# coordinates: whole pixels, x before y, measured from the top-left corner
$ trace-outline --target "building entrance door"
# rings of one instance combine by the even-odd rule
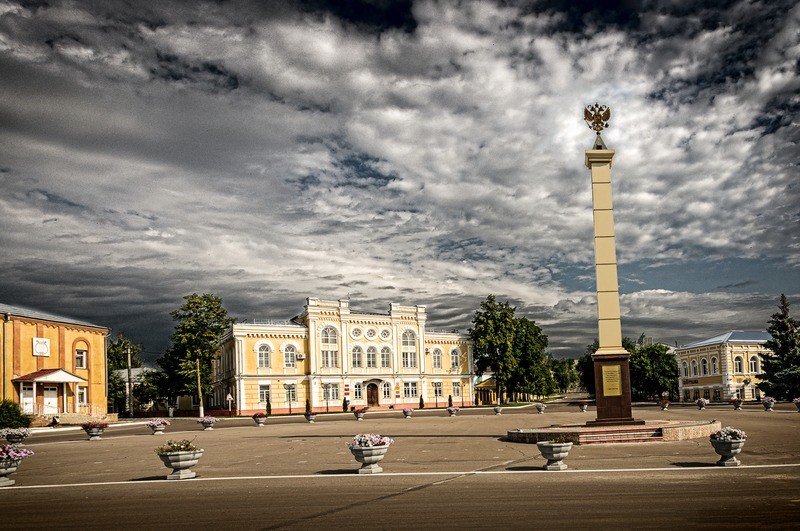
[[[43,392],[43,414],[58,414],[58,387],[44,387]]]
[[[375,383],[370,383],[367,387],[367,406],[379,406],[378,395],[378,387]]]
[[[33,385],[22,383],[21,402],[23,413],[34,414],[34,402]]]

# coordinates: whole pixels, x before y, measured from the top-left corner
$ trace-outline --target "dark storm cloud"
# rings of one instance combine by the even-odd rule
[[[580,121],[580,107],[595,100],[612,104],[612,127],[603,137],[617,152],[613,169],[624,332],[683,342],[731,328],[762,327],[779,292],[797,293],[800,205],[796,175],[800,134],[797,126],[800,7],[791,2],[681,2],[576,3],[548,2],[194,2],[0,2],[0,223],[0,300],[80,317],[133,333],[153,352],[163,348],[172,322],[168,315],[188,293],[210,291],[220,295],[233,315],[243,318],[288,318],[300,311],[307,295],[334,299],[351,295],[354,307],[384,312],[390,302],[427,305],[431,326],[465,329],[482,298],[493,292],[545,327],[555,355],[575,355],[596,335],[590,201],[583,155],[592,135]]]

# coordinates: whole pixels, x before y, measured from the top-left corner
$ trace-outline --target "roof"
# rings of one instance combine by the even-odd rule
[[[65,370],[60,368],[54,369],[43,369],[12,379],[13,382],[40,382],[63,383],[76,383],[85,382],[86,380]]]
[[[25,307],[9,305],[0,303],[0,313],[9,314],[16,316],[65,323],[74,324],[106,329],[107,327],[76,319],[59,315],[32,309]]]
[[[700,347],[726,343],[753,343],[762,344],[773,338],[768,332],[756,331],[747,331],[733,330],[726,333],[706,339],[682,345],[681,349]]]

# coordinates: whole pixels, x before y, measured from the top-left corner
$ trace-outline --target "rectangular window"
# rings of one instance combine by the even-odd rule
[[[713,400],[716,401],[720,401],[721,399],[721,394],[719,389],[714,389],[713,392]]]
[[[375,349],[371,348],[367,350],[367,368],[377,368],[377,353]]]
[[[287,402],[297,402],[296,387],[294,384],[287,384],[289,385],[285,385],[286,394],[286,398]]]
[[[433,384],[434,396],[437,397],[441,397],[443,396],[442,383],[440,382],[434,382]]]
[[[354,386],[354,398],[358,400],[362,399],[362,385],[358,383],[357,382]]]
[[[460,397],[461,395],[461,383],[459,382],[453,382],[452,387],[453,385],[453,391],[452,393],[454,397]]]
[[[404,351],[402,354],[402,360],[403,368],[414,368],[417,366],[416,359],[416,353],[409,351]]]
[[[406,382],[403,384],[404,394],[404,398],[417,398],[417,382]]]
[[[321,354],[322,354],[322,368],[338,368],[338,351],[330,350],[323,350]]]
[[[703,392],[703,397],[706,399],[710,399],[710,390],[708,389],[704,389]]]
[[[75,354],[75,368],[79,368],[84,369],[86,368],[87,356],[87,350],[76,349]]]
[[[259,385],[259,402],[265,403],[270,400],[270,385]]]
[[[338,400],[340,396],[339,389],[339,384],[323,384],[323,400]]]
[[[690,392],[689,390],[685,390],[684,393],[684,401],[689,401],[690,399]]]
[[[391,352],[387,349],[386,348],[382,350],[381,355],[381,367],[386,368],[390,367],[391,365]]]
[[[79,386],[77,389],[77,393],[78,403],[81,405],[85,405],[88,403],[87,396],[87,388],[84,386]]]
[[[383,398],[386,399],[391,399],[391,385],[388,383],[384,383],[382,388],[383,394]]]

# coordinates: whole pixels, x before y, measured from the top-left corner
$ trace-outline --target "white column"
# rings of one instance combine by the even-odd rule
[[[78,413],[79,408],[78,393],[78,383],[74,383],[74,413]]]

